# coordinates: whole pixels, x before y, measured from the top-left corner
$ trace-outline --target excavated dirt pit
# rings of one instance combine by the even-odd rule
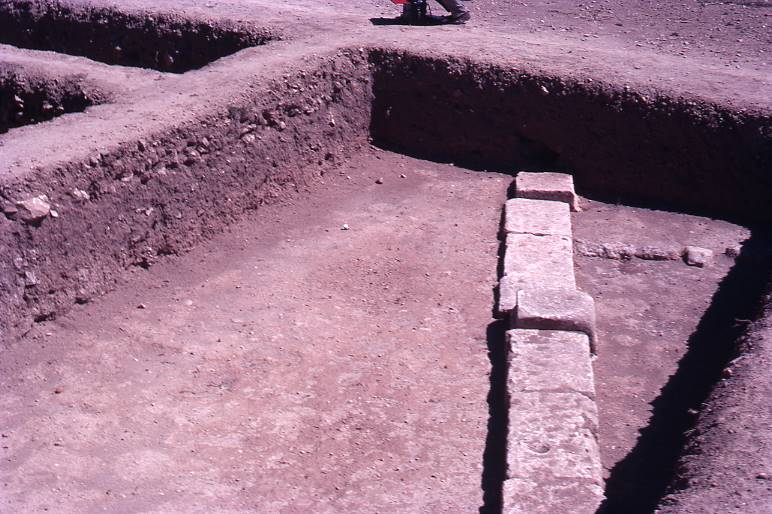
[[[87,107],[103,102],[106,96],[98,88],[84,84],[82,80],[69,77],[58,80],[42,77],[32,77],[16,72],[12,69],[0,69],[0,134],[12,128],[49,120],[66,113],[79,112],[84,111]]]
[[[768,185],[762,168],[770,154],[768,118],[683,99],[651,98],[613,86],[377,49],[340,54],[326,70],[296,74],[280,101],[259,95],[154,140],[131,143],[60,172],[62,199],[72,187],[65,177],[86,173],[92,180],[77,183],[92,203],[63,202],[64,231],[4,222],[4,244],[52,249],[109,219],[110,234],[91,231],[86,249],[71,248],[76,270],[46,275],[46,268],[63,269],[68,262],[34,260],[35,283],[26,283],[25,261],[9,261],[4,272],[20,277],[27,309],[43,321],[4,349],[0,386],[3,390],[2,499],[7,510],[80,510],[95,504],[109,509],[233,509],[341,511],[497,511],[504,472],[503,322],[492,319],[499,253],[498,224],[512,173],[522,168],[572,171],[582,194],[692,212],[709,212],[736,220],[768,221]],[[749,267],[723,254],[754,235],[742,226],[704,217],[587,201],[585,211],[574,216],[575,238],[591,244],[618,243],[666,248],[695,244],[715,251],[713,266],[697,269],[676,260],[609,259],[577,254],[578,283],[597,300],[600,336],[596,365],[601,449],[608,476],[608,512],[646,512],[658,504],[672,480],[692,420],[732,355],[738,320],[752,318],[766,281],[768,262],[765,244]],[[95,301],[100,292],[113,287],[117,271],[129,270],[117,291]],[[325,100],[312,109],[304,91],[320,89]],[[361,147],[369,134],[380,147],[401,152]],[[33,189],[14,183],[3,195]],[[215,235],[237,217],[245,217],[222,235]],[[698,383],[681,396],[682,381]]]
[[[498,220],[510,177],[470,171],[371,150],[330,174],[310,192],[298,194],[280,206],[267,207],[186,256],[135,273],[126,286],[55,321],[39,324],[24,340],[5,350],[2,366],[3,414],[3,510],[82,510],[94,501],[108,509],[183,511],[194,504],[205,510],[240,510],[347,512],[377,508],[392,511],[471,512],[483,505],[482,475],[489,416],[489,342],[498,323],[491,318],[492,290],[496,282]]]
[[[239,23],[188,19],[174,14],[133,13],[111,8],[44,3],[35,1],[15,1],[0,3],[0,42],[24,48],[53,51],[81,56],[111,64],[149,68],[161,71],[179,73],[199,68],[219,58],[249,47],[263,45],[279,36],[267,29]]]

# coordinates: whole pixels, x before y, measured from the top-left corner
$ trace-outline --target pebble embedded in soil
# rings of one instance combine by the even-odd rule
[[[690,266],[700,267],[701,268],[709,265],[713,256],[713,252],[707,249],[693,246],[687,246],[684,248],[683,255],[684,261]]]
[[[740,244],[735,246],[730,246],[725,249],[724,252],[725,255],[732,258],[735,258],[739,256],[741,252],[741,248]]]
[[[51,206],[48,197],[44,194],[16,202],[16,206],[18,209],[18,215],[21,220],[26,223],[37,223],[41,221],[49,215],[51,211]]]

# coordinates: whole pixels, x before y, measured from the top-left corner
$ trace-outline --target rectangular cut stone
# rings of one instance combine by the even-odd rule
[[[521,478],[517,478],[504,481],[502,495],[502,514],[595,514],[603,501],[604,497],[603,488],[593,481],[581,480],[552,480],[548,482],[543,482]]]
[[[507,336],[509,351],[509,362],[508,387],[511,395],[521,392],[578,392],[590,398],[595,398],[594,380],[591,359],[589,339],[587,335],[577,332],[546,331],[540,330],[509,330]]]
[[[520,288],[516,296],[516,306],[512,320],[513,328],[526,329],[557,330],[583,332],[589,336],[592,351],[595,352],[596,317],[595,304],[593,298],[584,292],[573,289],[536,286]]]
[[[557,287],[575,287],[575,281],[573,260],[572,243],[569,238],[557,236],[537,236],[529,234],[507,234],[504,263],[504,274],[518,277],[519,281],[524,284],[548,284]]]
[[[537,173],[527,172],[519,172],[515,178],[516,196],[520,198],[526,198],[540,200],[553,200],[567,203],[572,211],[579,211],[578,199],[574,187],[573,177],[567,174],[546,172]]]
[[[537,287],[541,283],[538,278],[529,279],[529,277],[524,277],[516,275],[504,275],[500,280],[499,289],[498,312],[500,316],[504,316],[514,311],[517,305],[519,291],[525,287]],[[575,286],[574,276],[570,276],[563,282],[559,286],[563,284],[568,288]],[[556,279],[552,277],[553,282]]]
[[[498,292],[499,294],[497,309],[499,316],[503,317],[508,315],[516,308],[517,302],[517,295],[522,285],[521,281],[515,276],[505,276],[500,279]]]
[[[529,199],[525,198],[515,198],[507,201],[505,207],[505,221],[504,228],[506,233],[541,235],[563,236],[568,238],[572,237],[571,219],[568,205],[562,202]]]
[[[569,392],[534,392],[510,391],[507,455],[507,478],[524,478],[547,484],[552,480],[563,479],[589,480],[602,486],[602,471],[597,438],[597,410],[595,402],[581,393]]]

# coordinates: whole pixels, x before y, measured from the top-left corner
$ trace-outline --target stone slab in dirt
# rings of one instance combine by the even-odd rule
[[[496,278],[498,223],[510,176],[472,172],[373,150],[323,179],[314,192],[282,206],[268,207],[187,255],[136,273],[124,287],[53,322],[42,323],[23,339],[3,350],[0,375],[2,434],[0,510],[9,512],[106,510],[111,511],[247,511],[296,512],[303,511],[471,512],[483,505],[482,473],[489,414],[490,371],[488,337]]]
[[[525,198],[514,198],[506,201],[505,210],[504,231],[508,233],[530,234],[540,236],[548,235],[568,237],[572,237],[571,223],[569,209],[565,203],[536,200]]]

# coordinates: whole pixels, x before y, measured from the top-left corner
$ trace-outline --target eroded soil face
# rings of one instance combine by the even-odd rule
[[[98,504],[107,509],[175,511],[256,509],[277,512],[317,511],[470,512],[482,506],[481,476],[487,432],[490,365],[487,344],[496,275],[499,213],[511,179],[501,175],[472,172],[372,150],[326,178],[313,193],[298,197],[288,206],[267,208],[188,256],[137,273],[128,286],[55,322],[40,324],[28,338],[5,351],[2,363],[2,510],[20,512],[50,510],[78,512]]]

